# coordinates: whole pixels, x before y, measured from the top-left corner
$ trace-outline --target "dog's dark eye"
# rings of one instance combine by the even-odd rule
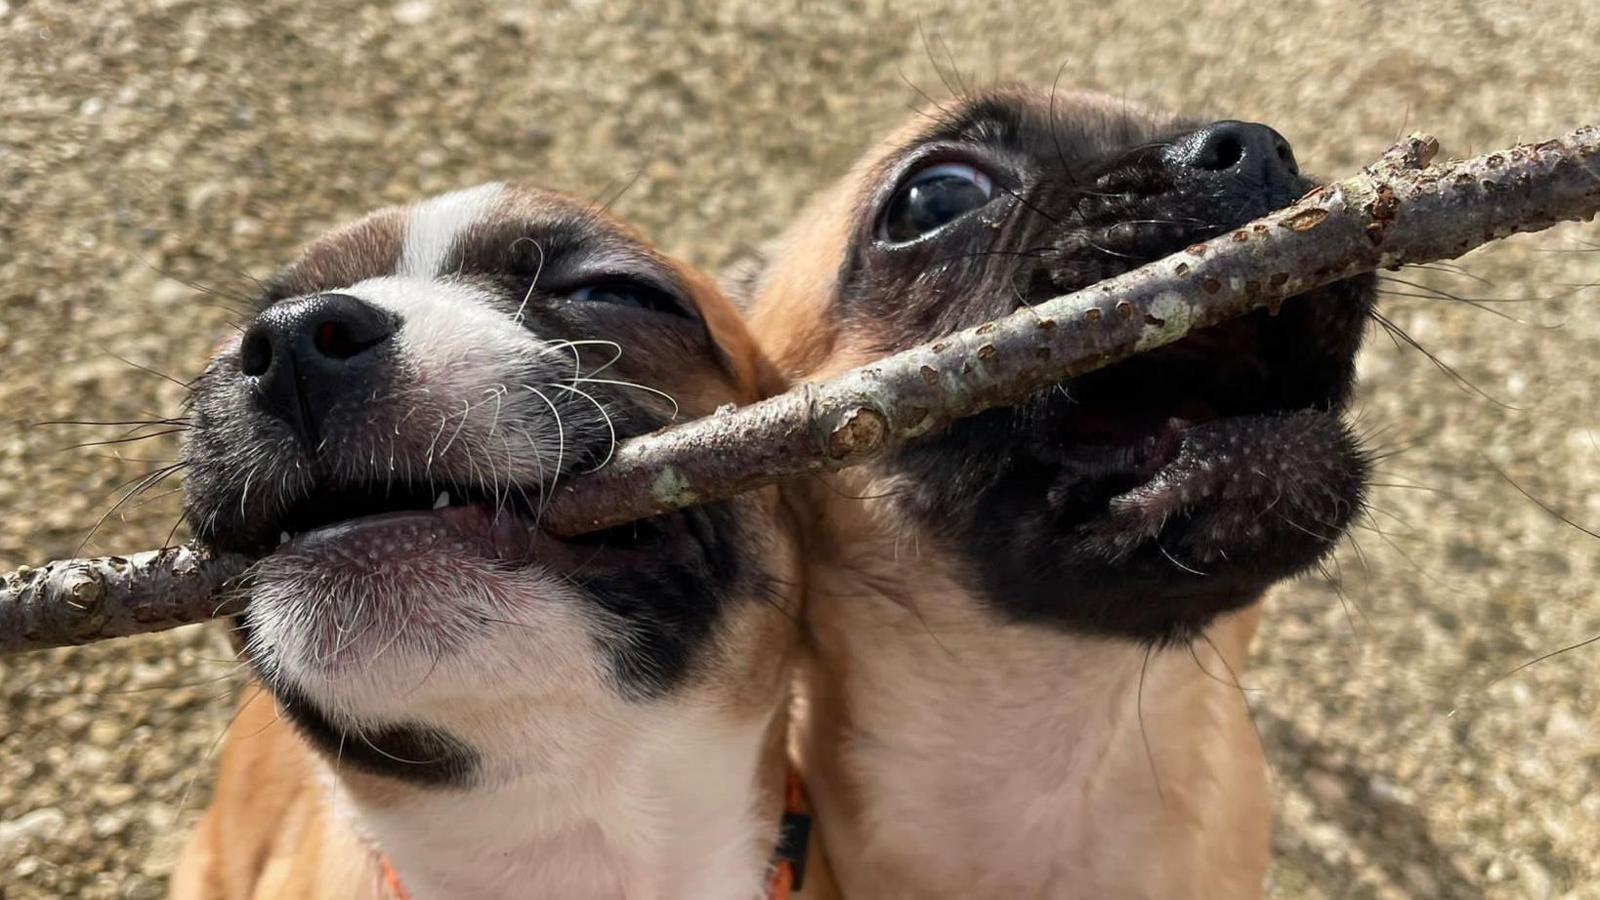
[[[673,294],[660,288],[638,281],[626,279],[609,279],[577,288],[568,295],[568,299],[574,302],[610,304],[637,308],[683,316],[689,316],[686,308]]]
[[[879,230],[879,240],[895,243],[907,242],[932,232],[968,213],[987,205],[993,197],[993,181],[989,175],[971,165],[960,163],[942,163],[929,166],[916,173],[900,187],[886,208]]]

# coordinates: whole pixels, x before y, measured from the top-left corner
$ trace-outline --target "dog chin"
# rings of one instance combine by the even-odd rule
[[[543,672],[559,666],[575,672],[595,665],[583,649],[591,643],[570,583],[534,562],[512,564],[487,552],[484,544],[422,519],[403,519],[345,534],[315,532],[290,542],[258,564],[243,628],[249,661],[270,689],[312,702],[332,718],[360,723],[411,720],[434,711],[447,718],[480,692],[513,690],[518,680],[539,679],[525,664],[533,660]]]

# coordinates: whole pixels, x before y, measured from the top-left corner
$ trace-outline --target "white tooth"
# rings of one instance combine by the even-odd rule
[[[280,532],[279,539],[279,544],[287,543],[291,539],[291,535],[286,531],[282,531],[284,532]]]
[[[450,502],[450,494],[446,491],[441,491],[434,502],[433,509],[441,509],[447,507]]]

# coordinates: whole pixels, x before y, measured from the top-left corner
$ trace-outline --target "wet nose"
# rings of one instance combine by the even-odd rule
[[[1162,157],[1170,169],[1193,176],[1222,180],[1244,188],[1291,191],[1299,187],[1299,169],[1289,142],[1275,130],[1262,124],[1229,120],[1216,122],[1184,135],[1167,148]]]
[[[380,351],[398,327],[394,316],[355,297],[342,294],[324,294],[276,304],[261,313],[244,333],[240,350],[240,371],[250,381],[264,409],[288,424],[313,453],[320,444],[329,412],[343,399],[369,387],[384,354]]]

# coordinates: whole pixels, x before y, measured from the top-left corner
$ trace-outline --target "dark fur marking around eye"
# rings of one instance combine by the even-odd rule
[[[1278,317],[1254,316],[1037,395],[1017,407],[987,412],[906,447],[884,465],[909,481],[894,501],[962,564],[963,578],[1003,618],[1154,642],[1189,636],[1222,612],[1249,603],[1268,586],[1313,564],[1341,532],[1361,502],[1367,462],[1338,421],[1354,380],[1353,360],[1372,301],[1371,279],[1355,279],[1286,306]],[[878,169],[879,189],[865,192],[833,302],[836,315],[881,353],[894,352],[1103,280],[1244,223],[1286,202],[1283,190],[1260,194],[1246,184],[1184,182],[1167,169],[1162,148],[1195,126],[1096,109],[1062,113],[1054,123],[1044,105],[998,94],[946,115]],[[975,212],[983,227],[941,229],[907,245],[885,246],[872,233],[888,192],[924,143],[970,143],[972,153],[1005,161],[1019,174],[1015,202]],[[1143,507],[1125,498],[1169,467],[1188,480]],[[1263,456],[1256,462],[1230,457],[1231,449]],[[1294,428],[1319,437],[1297,443]]]

